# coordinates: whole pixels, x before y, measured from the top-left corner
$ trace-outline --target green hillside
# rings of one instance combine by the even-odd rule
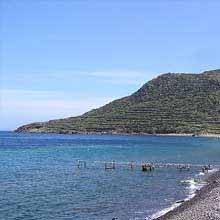
[[[41,123],[34,123],[20,127],[15,131],[20,132],[42,132],[65,133],[147,133],[151,134],[182,133],[207,133],[220,134],[220,69],[217,70],[207,71],[201,74],[185,74],[181,73],[176,74],[170,73],[164,74],[146,83],[137,91],[131,95],[114,101],[100,108],[88,112],[78,117],[72,117],[63,119],[53,120]]]

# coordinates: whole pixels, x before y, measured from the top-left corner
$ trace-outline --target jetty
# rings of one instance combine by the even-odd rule
[[[77,168],[81,169],[84,168],[90,169],[93,168],[97,169],[99,168],[103,168],[106,170],[125,169],[136,170],[140,170],[144,172],[148,172],[147,171],[151,172],[155,170],[156,169],[175,169],[180,172],[186,171],[190,171],[191,169],[195,169],[199,170],[204,173],[205,173],[212,169],[220,169],[220,165],[203,164],[199,164],[179,163],[165,163],[151,162],[143,161],[139,162],[131,161],[128,162],[112,160],[113,161],[93,161],[77,160]]]

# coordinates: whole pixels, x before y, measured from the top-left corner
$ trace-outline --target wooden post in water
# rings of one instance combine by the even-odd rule
[[[78,160],[78,162],[77,167],[80,168],[86,168],[87,166],[86,165],[86,161],[80,160]]]
[[[105,170],[111,170],[116,168],[114,159],[109,165],[109,167],[107,162],[105,162]]]
[[[129,164],[131,169],[133,169],[134,168],[133,163],[133,161],[131,161],[130,164]]]
[[[115,166],[115,161],[113,159],[112,165],[112,169],[113,169],[117,168]]]

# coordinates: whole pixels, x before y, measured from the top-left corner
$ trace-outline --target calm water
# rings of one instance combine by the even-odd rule
[[[116,216],[119,220],[139,220],[150,219],[151,215],[157,211],[168,207],[177,200],[185,198],[189,191],[187,187],[182,185],[179,181],[193,177],[200,171],[195,169],[188,172],[179,172],[175,169],[157,169],[151,173],[142,173],[138,167],[132,170],[125,166],[116,167],[116,170],[104,171],[104,165],[93,161],[108,161],[127,162],[132,160],[138,162],[144,161],[159,162],[203,163],[220,164],[220,140],[208,138],[175,137],[131,136],[63,135],[21,134],[6,132],[0,132],[0,219],[8,220],[15,219],[80,220],[110,220]],[[78,169],[75,162],[79,159],[86,160],[88,169]]]

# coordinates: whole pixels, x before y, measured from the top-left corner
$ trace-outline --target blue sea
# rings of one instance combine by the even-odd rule
[[[199,177],[200,168],[194,168],[189,171],[180,172],[175,168],[157,168],[152,172],[142,172],[138,164],[132,169],[125,163],[133,161],[137,164],[143,161],[158,163],[179,163],[202,164],[220,164],[220,139],[197,137],[174,137],[142,136],[86,135],[27,134],[21,134],[10,132],[0,132],[0,219],[5,220],[103,220],[147,220],[151,219],[153,214],[169,207],[177,201],[186,198],[190,192],[190,186],[182,184],[182,180],[190,180]],[[114,160],[116,164],[116,170],[104,170],[104,161],[110,162]],[[77,168],[78,160],[86,160],[86,168]]]

